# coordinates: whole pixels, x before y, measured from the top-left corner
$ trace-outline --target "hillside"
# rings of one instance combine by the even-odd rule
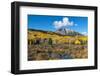
[[[83,36],[77,35],[79,36],[75,35],[77,36],[70,36],[64,35],[57,33],[49,31],[36,30],[32,29],[28,29],[28,58],[29,62],[31,60],[48,60],[67,59],[82,58],[88,58],[87,42],[87,36]]]
[[[32,29],[28,29],[28,40],[33,40],[37,38],[45,39],[46,37],[46,39],[50,38],[54,41],[58,42],[59,43],[69,43],[70,40],[73,44],[76,40],[84,41],[87,41],[87,36],[79,35],[78,36],[76,35],[71,36],[65,35],[58,33],[49,31],[45,31]]]

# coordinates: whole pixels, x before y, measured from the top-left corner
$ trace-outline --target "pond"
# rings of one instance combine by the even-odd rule
[[[73,59],[70,55],[66,54],[53,53],[48,53],[49,58],[60,59]]]

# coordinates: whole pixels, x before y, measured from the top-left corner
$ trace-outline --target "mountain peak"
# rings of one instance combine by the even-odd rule
[[[65,28],[61,28],[56,31],[56,32],[63,35],[75,36],[77,35],[84,36],[78,32],[76,32],[76,31]]]

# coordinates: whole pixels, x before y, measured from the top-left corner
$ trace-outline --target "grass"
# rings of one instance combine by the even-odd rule
[[[67,59],[81,59],[88,58],[88,54],[87,41],[87,36],[65,36],[54,33],[48,32],[50,33],[39,31],[28,31],[28,59],[29,61],[36,60],[52,60]],[[37,39],[42,40],[47,39],[47,41],[45,42],[38,43],[36,44],[35,42]],[[76,41],[78,41],[78,45],[77,43]]]
[[[43,60],[58,59],[64,59],[66,58],[61,57],[61,58],[58,56],[62,55],[66,54],[64,55],[69,55],[70,57],[65,59],[70,59],[70,58],[72,59],[76,59],[76,58],[80,59],[84,58],[88,58],[88,54],[87,47],[84,45],[70,45],[70,46],[67,44],[62,44],[64,45],[60,44],[58,45],[60,46],[56,45],[51,45],[53,46],[49,45],[44,45],[46,46],[42,45],[29,45],[28,50],[28,60]],[[56,56],[51,56],[54,55]],[[66,47],[68,48],[65,48]]]

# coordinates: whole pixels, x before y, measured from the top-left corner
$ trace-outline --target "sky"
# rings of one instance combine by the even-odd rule
[[[58,16],[44,15],[35,15],[31,14],[33,15],[29,14],[27,18],[28,18],[28,29],[34,29],[48,31],[53,31],[53,32],[60,28],[64,27],[64,28],[76,31],[82,34],[87,35],[88,33],[88,17],[74,16]]]

